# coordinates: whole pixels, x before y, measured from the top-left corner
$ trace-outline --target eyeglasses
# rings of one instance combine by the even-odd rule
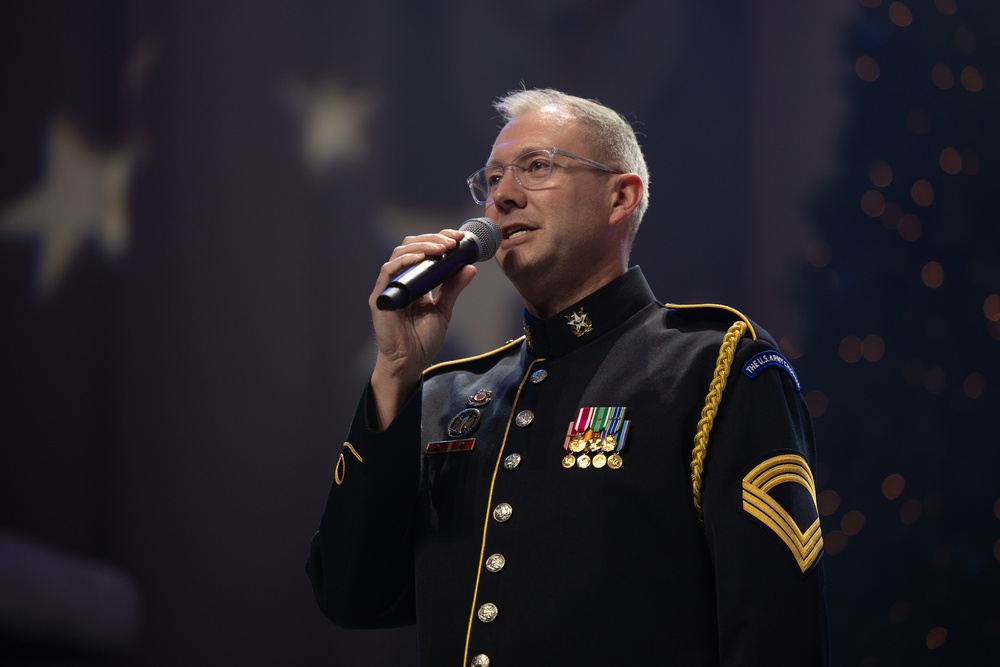
[[[519,185],[529,190],[537,189],[551,177],[554,165],[554,158],[556,154],[570,158],[592,168],[614,174],[624,173],[594,161],[554,148],[529,151],[517,157],[508,165],[489,165],[475,172],[466,179],[474,201],[483,206],[492,196],[502,180],[506,170],[510,169]]]

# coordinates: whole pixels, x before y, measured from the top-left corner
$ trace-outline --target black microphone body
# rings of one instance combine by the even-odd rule
[[[464,238],[459,241],[458,245],[440,256],[427,258],[396,277],[376,299],[376,305],[379,310],[395,310],[404,308],[442,283],[461,269],[465,265],[492,258],[501,243],[501,233],[498,225],[490,218],[481,217],[467,220],[459,230],[465,232]]]

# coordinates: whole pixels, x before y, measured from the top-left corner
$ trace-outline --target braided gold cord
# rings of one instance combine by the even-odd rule
[[[728,378],[738,342],[747,330],[747,323],[738,320],[728,330],[723,339],[717,360],[714,374],[696,430],[691,466],[691,477],[693,501],[699,521],[704,523],[701,492],[703,472],[709,437]]]

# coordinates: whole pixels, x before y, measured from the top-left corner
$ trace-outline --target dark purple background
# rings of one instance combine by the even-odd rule
[[[139,153],[128,193],[130,236],[123,254],[110,255],[93,242],[83,244],[49,292],[34,284],[42,244],[37,236],[0,236],[0,530],[66,554],[105,562],[131,577],[141,594],[144,612],[137,644],[118,654],[11,639],[18,654],[37,652],[54,664],[199,665],[414,665],[413,631],[345,632],[329,624],[316,609],[303,569],[309,538],[318,522],[340,445],[372,358],[366,300],[379,266],[403,233],[438,229],[477,214],[463,180],[484,160],[499,126],[490,101],[511,88],[552,86],[606,103],[636,121],[652,172],[651,205],[633,256],[662,301],[727,303],[748,313],[778,337],[794,341],[802,326],[792,284],[811,235],[806,200],[836,165],[836,142],[846,105],[842,84],[854,71],[839,49],[856,3],[546,0],[507,3],[437,2],[160,2],[22,2],[0,19],[0,90],[3,94],[0,211],[14,205],[46,180],[45,140],[55,115],[71,117],[94,151],[134,147]],[[302,127],[288,91],[332,82],[356,100],[370,96],[373,111],[361,126],[366,151],[311,168],[303,158]],[[448,354],[484,351],[519,335],[520,304],[495,267],[487,265],[458,312]],[[95,598],[95,615],[110,603]]]

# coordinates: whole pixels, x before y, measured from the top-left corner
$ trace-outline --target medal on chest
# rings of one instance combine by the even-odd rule
[[[569,424],[564,444],[565,454],[562,459],[562,464],[565,469],[609,468],[615,470],[621,468],[623,464],[622,452],[630,426],[630,421],[625,419],[627,408],[619,407],[588,407],[580,408],[576,420]]]

